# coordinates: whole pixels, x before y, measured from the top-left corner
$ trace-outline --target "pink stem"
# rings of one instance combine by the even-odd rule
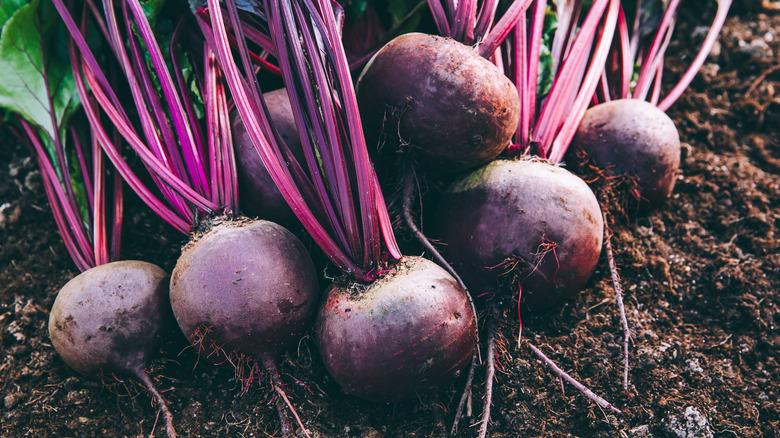
[[[517,22],[523,15],[533,0],[515,0],[504,15],[500,19],[478,47],[478,52],[480,56],[487,57],[493,53],[506,38],[515,26]]]
[[[427,0],[429,7],[438,30],[440,35],[447,37],[451,36],[452,34],[451,28],[447,18],[447,16],[442,3],[440,0]]]
[[[676,101],[690,84],[697,73],[705,61],[716,41],[719,33],[725,22],[732,0],[719,0],[715,19],[711,27],[699,52],[689,68],[677,84],[662,101],[658,104],[658,108],[664,111],[668,110]]]
[[[676,13],[680,0],[671,0],[665,11],[661,22],[646,56],[649,64],[657,62],[659,52],[660,52],[665,40],[668,40],[671,33]],[[643,98],[646,94],[651,82],[651,76],[656,72],[655,65],[644,65],[639,74],[634,92],[634,98]]]
[[[618,13],[619,0],[610,0],[610,6],[601,37],[595,50],[595,54],[575,102],[564,122],[550,149],[550,160],[554,163],[559,163],[563,158],[587,109],[605,65],[612,39]]]

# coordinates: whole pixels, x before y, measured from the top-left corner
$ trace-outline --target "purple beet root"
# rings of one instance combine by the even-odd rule
[[[138,261],[120,261],[99,266],[86,271],[69,281],[59,292],[50,314],[49,330],[53,345],[67,365],[84,375],[96,375],[102,373],[117,373],[134,374],[133,370],[145,367],[154,348],[155,336],[160,332],[170,315],[167,302],[167,274],[154,264]]]
[[[381,151],[395,149],[392,143],[409,146],[421,161],[439,170],[452,172],[475,167],[494,159],[508,146],[519,120],[520,104],[516,87],[496,66],[478,55],[476,51],[452,39],[417,33],[411,33],[397,37],[385,46],[370,60],[357,82],[357,95],[361,116],[369,145],[378,145],[384,136],[388,140]]]
[[[176,437],[172,417],[163,398],[154,387],[151,379],[144,370],[148,364],[158,336],[164,328],[172,323],[171,311],[168,303],[168,274],[155,265],[140,261],[119,261],[98,266],[83,272],[63,286],[56,298],[49,317],[49,333],[53,346],[66,364],[78,372],[90,376],[105,374],[131,375],[139,379],[155,398],[165,421],[168,437]]]
[[[285,403],[298,419],[292,404],[288,402],[276,364],[277,357],[286,349],[295,344],[311,324],[319,293],[314,265],[303,245],[290,231],[275,223],[264,220],[222,221],[184,248],[173,272],[171,280],[171,305],[180,328],[202,355],[217,363],[228,361],[234,364],[256,364],[268,370],[277,396],[276,401],[283,437],[293,437],[293,428],[284,410]]]
[[[663,111],[648,102],[634,99],[621,99],[597,105],[587,111],[576,134],[572,144],[572,152],[579,154],[584,154],[593,160],[595,165],[605,170],[608,175],[629,175],[635,178],[639,194],[643,201],[643,207],[651,207],[662,203],[672,192],[680,162],[681,149],[679,135],[674,123]]]
[[[431,261],[417,257],[405,257],[399,261],[380,279],[368,285],[332,285],[319,312],[316,328],[319,348],[326,367],[345,392],[371,401],[390,402],[409,398],[452,379],[471,359],[476,340],[476,320],[466,293],[446,271]]]
[[[522,287],[522,298],[532,311],[543,311],[561,303],[566,298],[582,288],[594,270],[600,254],[603,234],[603,219],[596,197],[582,180],[564,169],[539,160],[498,160],[472,172],[450,186],[441,199],[434,223],[437,235],[445,245],[444,255],[474,293],[495,292],[502,283]]]
[[[266,221],[223,222],[184,248],[171,277],[171,304],[178,324],[190,341],[198,345],[201,354],[217,362],[243,355],[261,363],[274,358],[286,348],[297,342],[312,320],[319,293],[314,265],[303,245],[294,235],[279,225]]]

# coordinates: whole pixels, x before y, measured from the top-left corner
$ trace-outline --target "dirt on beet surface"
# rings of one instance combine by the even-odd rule
[[[780,248],[778,244],[780,221],[780,19],[775,2],[736,3],[716,47],[694,83],[669,112],[684,140],[681,169],[673,197],[656,211],[615,224],[612,241],[624,288],[627,318],[632,330],[629,391],[622,391],[622,329],[605,256],[585,291],[551,314],[523,319],[523,341],[517,346],[518,315],[507,307],[500,329],[502,341],[489,437],[774,437],[780,435],[780,297]],[[29,153],[3,127],[0,139],[0,437],[122,437],[165,436],[150,395],[136,382],[117,375],[98,380],[78,376],[63,363],[50,344],[47,330],[48,312],[61,285],[78,273],[57,233],[36,166]],[[148,370],[168,401],[180,435],[194,437],[248,437],[281,436],[267,376],[244,382],[231,367],[202,362],[173,327]],[[387,405],[368,403],[342,394],[323,369],[310,335],[281,361],[282,376],[292,401],[312,437],[442,437],[437,422],[451,422],[464,380],[419,399]],[[148,260],[171,271],[184,239],[129,200],[122,257]],[[670,50],[668,80],[678,76],[703,38],[714,2],[688,2]],[[527,347],[532,342],[563,369],[622,410],[622,415],[605,412],[552,374]],[[476,371],[473,402],[474,417],[463,419],[457,437],[476,437],[486,367],[480,365]]]

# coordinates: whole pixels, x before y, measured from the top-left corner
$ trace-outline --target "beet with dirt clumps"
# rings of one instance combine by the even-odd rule
[[[167,274],[157,266],[142,261],[122,261],[105,264],[88,270],[68,282],[59,292],[50,313],[49,330],[53,345],[63,359],[71,368],[85,375],[116,372],[133,374],[134,370],[145,366],[154,347],[155,337],[161,330],[170,315],[167,302]]]
[[[52,344],[67,365],[80,373],[91,376],[114,373],[128,375],[138,378],[155,398],[165,420],[168,437],[175,437],[172,418],[164,400],[154,387],[150,378],[143,369],[148,365],[158,337],[167,325],[172,325],[172,316],[168,301],[168,274],[160,268],[150,263],[139,261],[119,261],[101,265],[87,270],[65,284],[57,295],[50,314],[48,327]]]
[[[471,359],[476,339],[476,322],[474,312],[465,290],[461,288],[453,277],[435,263],[421,257],[405,257],[395,263],[383,277],[367,285],[352,284],[347,286],[336,283],[330,288],[318,315],[316,329],[319,348],[326,367],[345,392],[371,401],[392,402],[412,397],[452,379]]]
[[[382,154],[385,149],[408,148],[425,163],[439,170],[451,172],[476,167],[497,157],[509,144],[519,120],[520,103],[516,87],[496,66],[480,56],[475,50],[452,39],[418,33],[411,33],[397,37],[382,48],[368,63],[358,80],[356,89],[360,112],[369,145],[378,145]]]
[[[200,354],[218,362],[243,356],[265,365],[298,339],[311,323],[319,294],[316,272],[311,258],[301,242],[289,231],[277,224],[267,221],[221,222],[184,248],[171,277],[170,296],[173,312],[180,327],[189,340],[198,346]]]
[[[520,285],[525,304],[533,311],[543,311],[561,303],[564,299],[582,288],[594,270],[600,254],[603,235],[603,218],[597,199],[585,182],[565,169],[534,159],[518,160],[497,160],[472,172],[451,185],[442,196],[434,223],[436,234],[445,244],[445,255],[473,293],[496,292],[501,284]]]
[[[679,135],[674,123],[668,115],[651,103],[635,99],[621,99],[599,104],[587,110],[574,138],[569,156],[578,155],[572,159],[578,161],[590,159],[598,167],[604,170],[608,176],[626,175],[634,178],[642,206],[653,206],[659,204],[669,197],[673,189],[679,166],[681,149]]]

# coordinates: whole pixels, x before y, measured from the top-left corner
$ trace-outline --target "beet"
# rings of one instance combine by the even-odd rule
[[[369,145],[383,143],[382,135],[390,142],[407,146],[423,161],[443,171],[455,171],[478,166],[495,158],[508,146],[519,121],[520,105],[517,89],[501,71],[471,48],[452,39],[418,33],[411,33],[397,37],[382,48],[368,63],[357,82],[357,95],[360,112]],[[381,149],[395,149],[386,143]]]
[[[450,186],[440,201],[434,222],[436,235],[445,243],[445,255],[470,289],[477,294],[497,291],[501,283],[520,284],[524,302],[532,311],[542,311],[561,303],[564,299],[582,288],[594,270],[600,254],[603,234],[603,218],[595,195],[582,180],[566,170],[543,161],[527,160],[497,160],[470,173]]]
[[[243,122],[236,111],[232,111],[231,116],[232,134],[236,154],[239,189],[241,195],[239,199],[241,211],[244,215],[260,217],[267,220],[280,223],[287,223],[294,220],[295,216],[273,181],[254,146]],[[306,163],[288,95],[286,89],[282,88],[263,94],[271,118],[280,135],[300,164]]]
[[[672,192],[680,162],[681,147],[678,132],[673,121],[661,110],[652,104],[642,100],[632,99],[621,99],[599,104],[587,110],[574,138],[572,148],[575,154],[589,158],[609,176],[628,175],[635,179],[644,206],[654,206],[664,201]]]
[[[242,355],[264,364],[269,359],[273,359],[286,348],[298,341],[311,322],[319,294],[315,269],[311,258],[301,242],[291,233],[281,226],[269,221],[221,222],[196,240],[185,247],[172,274],[170,299],[174,314],[181,329],[191,342],[198,345],[201,354],[218,362]]]
[[[102,373],[132,373],[145,366],[154,347],[155,336],[159,334],[169,314],[167,302],[167,274],[154,264],[138,261],[121,261],[106,264],[90,269],[69,281],[59,292],[50,313],[49,330],[53,345],[68,366],[85,375],[94,375]]]
[[[476,340],[476,319],[466,293],[446,271],[431,261],[418,257],[405,257],[395,263],[383,277],[368,285],[332,285],[319,312],[316,329],[319,348],[326,368],[346,393],[373,401],[390,402],[408,398],[448,381],[458,374],[472,356]]]
[[[168,436],[175,437],[172,419],[164,400],[154,387],[150,378],[144,370],[156,345],[157,338],[165,327],[173,322],[168,302],[168,275],[160,268],[150,263],[139,261],[119,261],[101,265],[87,270],[65,284],[57,295],[49,317],[49,332],[52,344],[67,365],[81,374],[92,376],[115,373],[134,376],[140,380],[154,396],[165,419]]]

